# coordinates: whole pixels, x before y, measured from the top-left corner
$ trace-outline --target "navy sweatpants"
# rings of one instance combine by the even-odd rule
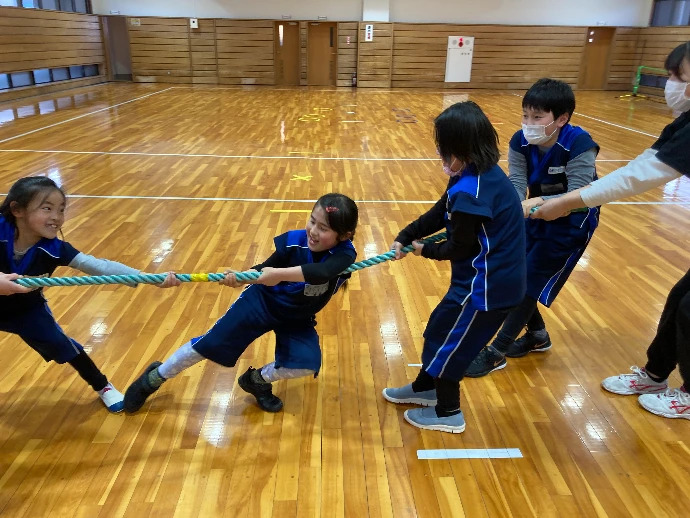
[[[55,319],[47,304],[32,306],[25,309],[0,313],[0,331],[16,334],[25,342],[43,357],[45,361],[54,361],[60,364],[69,362],[78,356],[84,350],[80,344],[66,335]]]
[[[318,334],[315,329],[316,322],[313,318],[309,320],[292,320],[290,310],[278,311],[268,305],[261,285],[249,285],[229,309],[205,335],[192,339],[192,346],[200,354],[206,358],[224,366],[233,367],[239,358],[254,340],[271,331],[275,332],[276,338],[275,362],[277,367],[308,369],[319,372],[321,364],[321,353]]]
[[[422,355],[423,369],[434,378],[441,378],[461,382],[466,370],[478,354],[488,343],[503,323],[508,313],[506,309],[485,311],[480,311],[468,300],[464,305],[457,302],[454,297],[447,294],[432,313],[424,333],[425,338]]]

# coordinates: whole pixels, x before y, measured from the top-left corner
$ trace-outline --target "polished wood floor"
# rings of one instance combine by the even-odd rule
[[[508,517],[687,517],[690,511],[690,422],[661,419],[640,409],[635,398],[610,395],[598,386],[603,378],[642,364],[668,291],[690,264],[690,185],[683,179],[623,204],[605,207],[600,228],[553,309],[544,313],[555,346],[550,352],[509,361],[509,367],[486,378],[462,382],[462,403],[468,430],[459,436],[418,430],[404,422],[401,409],[381,399],[384,386],[404,384],[416,375],[426,320],[448,286],[449,266],[415,257],[355,274],[347,292],[338,295],[318,317],[325,363],[320,378],[277,383],[277,393],[286,401],[283,413],[266,415],[236,385],[237,374],[272,358],[272,338],[259,339],[233,370],[204,362],[166,384],[136,416],[110,415],[70,367],[45,363],[15,336],[0,336],[0,514],[4,517],[341,517]],[[442,191],[445,179],[435,158],[431,120],[447,105],[467,97],[479,103],[497,127],[504,152],[520,121],[520,97],[503,92],[461,94],[423,91],[181,87],[109,84],[0,105],[0,193],[21,176],[43,174],[60,182],[71,195],[64,235],[77,249],[149,271],[197,272],[247,268],[271,252],[273,235],[304,225],[306,213],[315,197],[330,191],[343,191],[360,201],[361,222],[355,243],[362,258],[385,251],[400,228],[428,208]],[[46,293],[62,327],[81,343],[122,391],[152,360],[166,358],[179,344],[209,328],[239,294],[214,284],[193,284],[162,292],[150,286],[53,288]],[[643,151],[671,118],[663,104],[616,99],[613,93],[580,93],[574,123],[586,127],[602,147],[598,171],[608,173]],[[418,449],[520,448],[524,459],[418,460]]]

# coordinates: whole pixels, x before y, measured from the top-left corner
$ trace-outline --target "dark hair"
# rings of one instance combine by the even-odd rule
[[[10,223],[16,228],[16,219],[12,212],[12,208],[27,209],[35,198],[42,197],[40,204],[44,202],[52,192],[56,190],[62,194],[63,198],[66,198],[64,191],[51,179],[47,177],[37,176],[35,177],[24,177],[15,182],[10,189],[7,196],[0,206],[0,214]],[[14,201],[14,207],[11,206]]]
[[[559,80],[547,78],[542,78],[533,84],[528,90],[522,100],[522,109],[529,108],[546,112],[550,112],[554,115],[554,120],[559,118],[562,114],[568,114],[568,122],[571,118],[576,106],[575,96],[571,87],[566,83]]]
[[[352,234],[350,238],[351,240],[354,236],[358,222],[358,208],[355,202],[347,196],[337,193],[330,193],[320,197],[317,201],[314,207],[318,205],[324,209],[329,227],[337,233],[340,239],[348,232]]]
[[[690,41],[679,45],[670,52],[665,61],[664,68],[670,73],[672,73],[677,76],[680,76],[680,67],[683,60],[686,59],[690,62]]]
[[[479,106],[471,100],[454,104],[438,115],[434,121],[435,129],[435,140],[439,154],[446,164],[451,165],[453,155],[466,166],[473,164],[479,174],[487,171],[498,163],[500,156],[498,145],[499,139],[497,132]]]

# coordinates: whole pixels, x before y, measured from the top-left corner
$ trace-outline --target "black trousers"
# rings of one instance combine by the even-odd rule
[[[648,361],[644,368],[655,376],[665,379],[670,375],[677,365],[686,388],[690,388],[690,270],[677,283],[670,292],[660,319],[657,333],[647,351]]]

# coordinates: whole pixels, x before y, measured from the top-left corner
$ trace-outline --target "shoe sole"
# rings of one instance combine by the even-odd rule
[[[648,394],[657,394],[665,392],[669,388],[666,386],[662,389],[654,391],[641,392],[627,391],[617,391],[613,389],[606,387],[602,382],[601,387],[608,392],[611,393],[625,396],[636,395],[638,396]]]
[[[398,399],[391,397],[386,394],[386,388],[382,392],[383,397],[388,401],[397,404],[413,404],[426,407],[432,406],[436,406],[438,400],[430,400],[414,398],[402,399]]]
[[[638,398],[638,402],[642,408],[655,415],[667,418],[675,419],[677,418],[690,420],[690,415],[680,414],[669,414],[658,411],[645,406]]]
[[[492,367],[490,370],[482,372],[483,373],[470,373],[466,372],[464,376],[466,377],[473,378],[478,378],[483,377],[495,371],[503,369],[507,366],[507,362],[503,362],[503,363],[497,366]]]
[[[114,410],[109,407],[106,407],[106,408],[110,413],[115,414],[121,413],[124,412],[124,400],[121,408],[117,409]]]
[[[466,425],[464,424],[460,427],[456,427],[444,425],[424,425],[411,420],[408,416],[406,411],[404,415],[405,420],[410,424],[418,428],[423,429],[451,433],[456,434],[461,433],[465,431]]]
[[[527,351],[523,353],[518,354],[514,354],[506,353],[506,357],[513,358],[520,358],[525,356],[533,352],[546,352],[552,348],[552,342],[548,342],[535,348]]]

